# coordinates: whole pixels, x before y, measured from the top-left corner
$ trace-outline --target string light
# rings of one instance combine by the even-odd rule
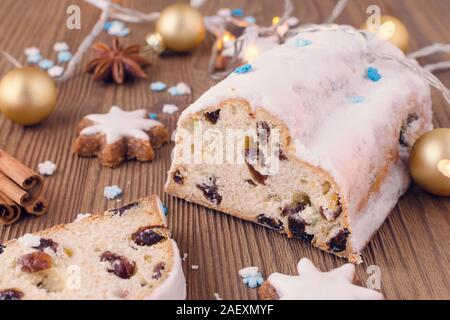
[[[396,26],[394,22],[390,21],[386,21],[386,22],[382,24],[377,33],[377,36],[381,37],[383,39],[387,40],[391,38],[394,34],[396,30]]]
[[[256,58],[260,53],[258,48],[255,44],[251,44],[247,46],[244,53],[244,59],[246,63],[250,62]]]
[[[225,31],[221,38],[217,42],[217,48],[220,52],[225,47],[227,43],[231,43],[235,41],[236,39],[234,35],[227,31]]]
[[[280,21],[280,17],[278,16],[274,16],[276,17],[273,17],[272,21],[272,25],[277,25]]]

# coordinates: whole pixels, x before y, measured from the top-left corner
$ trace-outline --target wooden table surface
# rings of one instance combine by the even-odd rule
[[[207,65],[212,37],[208,38],[193,54],[153,59],[153,66],[146,71],[150,79],[119,86],[94,82],[79,69],[74,77],[66,83],[58,85],[59,93],[57,110],[48,120],[38,126],[25,128],[14,124],[0,115],[0,146],[32,168],[44,160],[53,160],[59,167],[54,175],[46,179],[45,194],[50,204],[49,214],[40,218],[24,217],[14,225],[0,228],[0,242],[61,223],[71,222],[79,212],[96,212],[120,205],[119,201],[106,201],[102,194],[104,186],[116,184],[124,188],[122,204],[152,193],[158,194],[169,209],[169,223],[182,253],[189,253],[184,269],[188,284],[188,299],[214,299],[214,292],[226,299],[256,299],[256,291],[243,285],[238,275],[238,269],[252,265],[259,266],[265,276],[275,271],[296,274],[296,264],[301,257],[307,257],[324,270],[343,265],[343,260],[259,226],[175,198],[163,193],[163,185],[170,162],[171,144],[162,148],[153,163],[129,162],[117,169],[103,169],[96,159],[80,159],[72,153],[72,144],[75,137],[75,125],[84,115],[95,112],[105,112],[114,104],[128,109],[145,108],[150,112],[157,112],[162,121],[173,131],[178,115],[161,114],[161,108],[164,103],[174,103],[184,108],[215,83],[207,77]],[[450,299],[449,199],[434,197],[413,186],[400,200],[397,206],[363,253],[365,262],[357,267],[357,279],[365,284],[368,275],[365,269],[370,265],[378,265],[381,270],[382,291],[387,299]],[[31,46],[40,48],[44,56],[54,59],[53,44],[58,41],[67,41],[74,52],[98,18],[100,11],[81,1],[67,0],[2,0],[0,4],[0,48],[25,62],[24,49]],[[366,20],[366,9],[369,4],[379,4],[383,13],[397,16],[405,23],[412,37],[410,46],[415,49],[437,42],[450,42],[450,1],[446,0],[357,0],[352,0],[337,22],[359,26]],[[212,14],[222,7],[242,7],[248,15],[254,15],[259,23],[269,24],[273,15],[283,13],[283,0],[240,1],[210,0],[200,10],[205,14]],[[327,17],[334,5],[334,0],[295,0],[295,14],[303,22],[320,22]],[[148,87],[150,81],[162,81],[172,85],[182,80],[193,87],[193,95],[188,97],[172,97],[165,93],[152,93]],[[437,92],[433,92],[434,123],[436,127],[450,127],[450,108]],[[81,30],[67,30],[66,25],[66,7],[72,3],[81,6]],[[146,34],[153,30],[153,25],[131,25],[131,36],[122,39],[125,44],[142,43]],[[173,1],[121,1],[124,5],[146,11],[157,11]],[[450,59],[450,55],[438,55],[421,60],[427,63]],[[450,71],[438,73],[439,78],[450,87]],[[0,76],[12,68],[8,63],[1,59]],[[109,36],[104,32],[98,40],[109,41]],[[190,265],[199,265],[199,270],[192,270]]]

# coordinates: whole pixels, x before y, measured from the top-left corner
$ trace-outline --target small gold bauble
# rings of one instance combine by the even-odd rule
[[[57,95],[56,85],[47,72],[35,67],[21,67],[10,71],[0,80],[0,111],[8,118],[14,122],[23,125],[31,125],[39,123],[48,117],[53,111],[56,105]]]
[[[387,40],[396,46],[404,52],[407,52],[409,48],[409,34],[407,29],[403,23],[398,19],[392,16],[386,15],[382,15],[380,18],[380,25],[377,31],[376,26],[368,26],[366,25],[361,28],[373,33],[382,38]]]
[[[203,18],[199,11],[189,5],[179,3],[181,4],[174,4],[169,6],[162,11],[156,25],[156,32],[161,36],[166,47],[171,50],[177,52],[186,52],[195,48],[204,40],[206,32],[204,27]]]
[[[431,131],[419,138],[412,148],[409,161],[410,172],[415,182],[427,191],[433,194],[443,196],[450,196],[450,128],[439,128]]]

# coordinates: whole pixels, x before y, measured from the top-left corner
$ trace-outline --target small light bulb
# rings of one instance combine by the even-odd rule
[[[394,34],[396,30],[396,26],[394,22],[390,21],[385,21],[379,28],[377,34],[377,36],[381,37],[383,39],[387,40],[391,38]]]
[[[273,17],[272,21],[272,25],[277,25],[280,21],[280,17],[276,16],[274,17]]]
[[[235,39],[235,38],[231,33],[227,32],[223,35],[223,42],[227,42],[234,41]]]
[[[244,58],[245,62],[250,62],[256,58],[259,54],[259,50],[258,47],[254,44],[250,44],[245,50]]]

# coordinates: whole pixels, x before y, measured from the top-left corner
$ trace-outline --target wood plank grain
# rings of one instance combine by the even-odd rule
[[[206,71],[212,37],[209,36],[201,46],[191,54],[170,56],[165,58],[151,57],[153,64],[147,71],[149,81],[138,81],[122,86],[107,85],[94,82],[79,69],[69,82],[59,85],[58,107],[55,113],[41,125],[25,129],[0,116],[0,146],[34,169],[39,162],[49,159],[58,164],[56,175],[46,178],[45,194],[51,204],[49,214],[40,218],[26,217],[13,226],[1,227],[0,242],[61,223],[72,221],[78,212],[95,212],[104,210],[152,193],[158,194],[169,208],[169,222],[182,253],[186,252],[188,257],[184,265],[190,299],[213,299],[216,292],[225,299],[256,299],[256,291],[248,288],[242,284],[237,272],[242,267],[257,264],[266,276],[273,271],[295,274],[297,261],[302,257],[308,257],[324,270],[341,265],[345,261],[256,225],[174,198],[163,193],[163,186],[170,163],[171,145],[162,147],[153,163],[145,164],[130,162],[115,170],[102,168],[96,159],[80,159],[72,153],[75,125],[84,115],[94,112],[106,112],[113,103],[130,110],[140,107],[159,114],[160,119],[173,131],[178,116],[161,114],[162,104],[170,102],[185,108],[213,84]],[[357,267],[357,279],[364,284],[368,276],[365,269],[370,265],[378,265],[382,273],[382,291],[388,299],[450,299],[449,217],[450,201],[424,193],[414,185],[401,199],[389,218],[363,253],[365,262]],[[46,58],[56,59],[52,47],[56,41],[68,41],[73,52],[96,21],[100,12],[82,1],[56,0],[2,0],[0,4],[0,49],[7,51],[24,63],[23,49],[33,45],[39,47]],[[411,34],[411,50],[416,49],[434,42],[450,42],[449,1],[443,0],[415,1],[361,0],[351,2],[337,22],[359,26],[366,20],[366,9],[369,4],[379,4],[384,13],[396,16],[404,22]],[[208,0],[201,10],[203,14],[212,14],[222,7],[244,8],[246,13],[254,15],[259,23],[269,24],[273,15],[282,15],[283,1],[264,0],[254,1]],[[336,0],[295,0],[295,14],[303,23],[320,22],[328,16]],[[151,93],[148,88],[149,82],[159,80],[172,85],[182,80],[193,87],[193,97],[172,97],[165,93]],[[434,125],[438,127],[450,127],[450,109],[438,92],[433,92]],[[82,30],[69,30],[65,27],[66,9],[69,4],[79,4],[82,11]],[[146,12],[157,11],[173,1],[141,1],[123,0],[123,4]],[[142,43],[145,35],[153,30],[153,24],[131,25],[132,34],[122,40],[124,44]],[[116,183],[125,189],[121,201],[107,201],[102,197],[103,187]],[[420,60],[423,64],[450,59],[450,55],[440,54]],[[438,72],[439,78],[450,87],[450,72]],[[0,59],[0,75],[12,67]],[[108,41],[109,37],[103,33],[98,40]],[[191,265],[200,265],[198,270],[191,269]],[[91,58],[89,53],[83,60]]]

